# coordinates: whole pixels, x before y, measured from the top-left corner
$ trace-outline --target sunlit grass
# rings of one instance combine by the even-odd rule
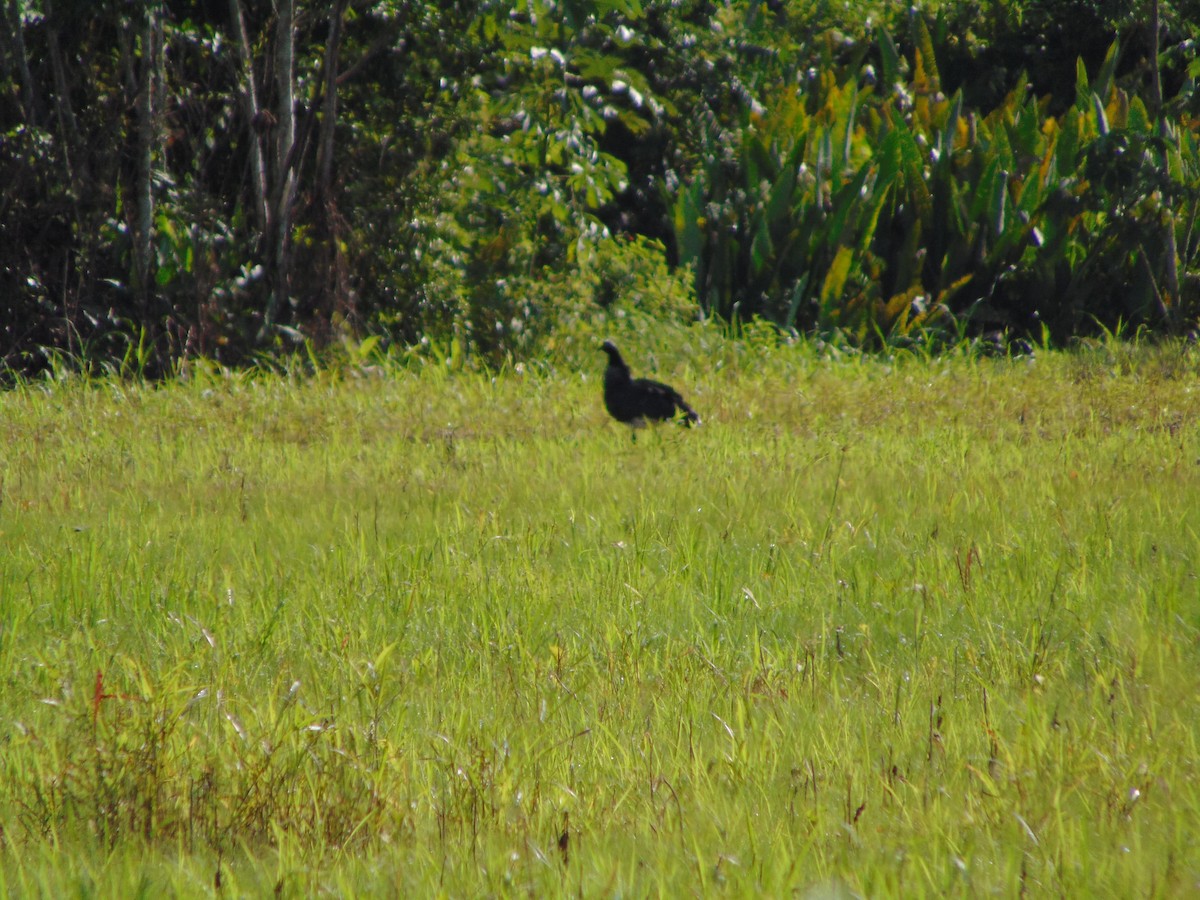
[[[0,888],[10,894],[271,893],[627,894],[845,892],[876,896],[1040,892],[1116,896],[1189,894],[1200,886],[1200,536],[1200,404],[1193,351],[1107,349],[1018,360],[843,360],[802,347],[763,350],[701,333],[675,350],[629,347],[630,361],[676,382],[706,421],[700,430],[660,428],[632,443],[599,404],[600,353],[587,371],[451,376],[386,368],[304,378],[202,374],[169,386],[39,382],[0,397],[0,828]]]

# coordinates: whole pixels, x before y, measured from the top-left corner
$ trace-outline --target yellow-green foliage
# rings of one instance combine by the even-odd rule
[[[191,373],[190,381],[157,387],[72,381],[29,385],[0,398],[0,895],[184,895],[453,895],[924,894],[1186,895],[1200,883],[1198,580],[1200,573],[1200,404],[1193,351],[1100,349],[1020,360],[869,360],[727,340],[696,329],[672,347],[626,346],[637,368],[676,383],[706,419],[702,429],[659,428],[632,443],[599,404],[601,354],[586,370],[497,375],[364,367],[309,378]]]
[[[1037,96],[1023,75],[993,109],[972,109],[961,90],[943,88],[930,32],[921,16],[912,16],[908,55],[902,56],[886,30],[878,32],[869,64],[865,45],[845,64],[830,45],[824,65],[763,94],[759,103],[744,112],[734,140],[712,141],[690,181],[674,193],[672,222],[680,259],[694,268],[699,303],[724,316],[760,315],[805,332],[840,332],[863,345],[904,338],[923,331],[1004,330],[1035,335],[1044,328],[1058,341],[1126,321],[1177,327],[1195,316],[1193,226],[1200,173],[1200,133],[1187,115],[1156,123],[1141,99],[1116,78],[1120,45],[1116,41],[1091,76],[1081,59],[1075,70],[1075,103],[1060,115],[1050,115],[1051,96]]]

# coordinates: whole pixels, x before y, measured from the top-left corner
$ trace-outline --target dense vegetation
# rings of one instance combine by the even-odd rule
[[[702,428],[661,427],[633,443],[600,403],[602,354],[589,374],[449,372],[438,364],[383,369],[373,362],[293,377],[199,365],[168,383],[44,377],[0,395],[0,886],[0,896],[871,896],[1189,896],[1200,882],[1200,613],[1200,400],[1197,353],[1180,340],[1140,349],[1122,342],[1016,358],[847,354],[725,337],[712,325],[673,329],[667,346],[628,341],[630,354],[682,386],[706,420]]]
[[[782,327],[867,344],[949,334],[1062,341],[1081,333],[1134,325],[1185,332],[1194,326],[1200,299],[1200,113],[1197,0],[992,0],[909,7],[887,0],[858,3],[674,0],[543,0],[456,2],[241,0],[5,0],[0,34],[0,357],[11,370],[32,372],[59,358],[155,373],[197,356],[233,363],[305,341],[316,348],[373,333],[388,342],[436,347],[446,358],[530,358],[602,311],[638,309],[660,317],[764,318]]]

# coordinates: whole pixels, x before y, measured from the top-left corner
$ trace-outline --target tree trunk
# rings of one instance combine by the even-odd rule
[[[273,149],[272,169],[273,179],[269,208],[272,219],[268,247],[271,290],[260,333],[260,340],[268,336],[283,306],[289,299],[291,210],[294,198],[295,124],[294,70],[295,8],[294,0],[278,0],[276,38],[275,73],[279,112]]]
[[[10,36],[6,43],[13,58],[20,83],[20,92],[22,111],[26,123],[39,127],[43,124],[40,106],[35,90],[35,84],[30,70],[25,46],[23,25],[17,0],[6,0],[4,16],[4,23]]]
[[[1151,74],[1152,81],[1151,88],[1151,113],[1157,120],[1161,115],[1163,99],[1158,59],[1160,50],[1160,35],[1161,25],[1159,0],[1151,0],[1149,25]]]
[[[318,144],[318,196],[322,202],[327,200],[331,193],[333,162],[333,151],[337,112],[337,76],[342,24],[346,4],[346,0],[332,0],[329,25],[329,34],[325,50],[325,87],[320,136]]]
[[[254,70],[252,53],[239,0],[230,0],[230,13],[238,52],[242,68],[241,77],[242,82],[239,99],[247,125],[250,146],[251,188],[251,209],[260,237],[260,247],[270,228],[270,218],[268,214],[269,195],[263,145],[263,135],[270,130],[271,117],[264,112],[260,104],[257,80]]]
[[[54,111],[59,124],[68,181],[74,188],[78,188],[77,175],[71,162],[74,149],[83,145],[70,102],[70,93],[58,38],[58,30],[49,0],[44,3],[44,11],[47,24],[47,40],[55,91]]]
[[[139,309],[143,316],[151,312],[155,290],[153,264],[154,215],[155,209],[153,183],[155,153],[158,148],[159,131],[156,99],[161,78],[163,37],[162,30],[161,9],[157,3],[147,3],[144,9],[140,43],[137,103],[137,166],[135,186],[136,209],[134,227],[134,286]]]

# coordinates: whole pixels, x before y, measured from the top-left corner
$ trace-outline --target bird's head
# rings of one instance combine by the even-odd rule
[[[600,349],[608,355],[610,364],[620,367],[625,367],[624,361],[614,342],[610,340],[605,340],[601,346]]]
[[[629,376],[629,369],[622,357],[615,344],[610,340],[605,340],[601,346],[600,349],[608,355],[608,367],[606,370],[606,379],[620,378],[622,372],[627,379]]]

